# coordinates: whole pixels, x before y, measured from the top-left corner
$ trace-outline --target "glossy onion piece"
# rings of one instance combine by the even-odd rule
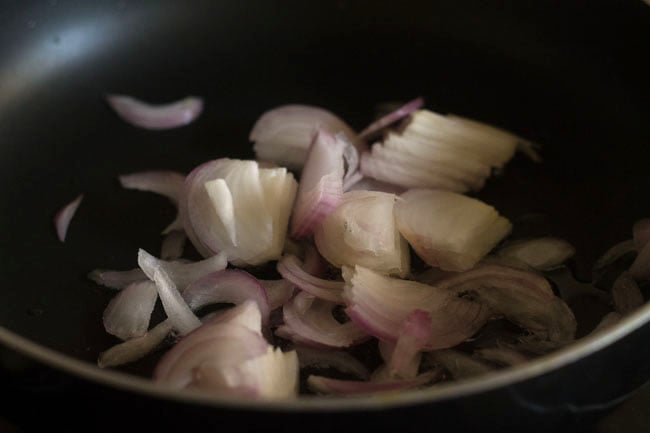
[[[172,324],[168,319],[159,324],[142,336],[125,341],[112,347],[99,355],[98,362],[98,366],[101,368],[113,367],[133,362],[142,358],[158,347],[165,339],[172,329]]]
[[[365,190],[372,191],[377,191],[399,195],[407,190],[403,187],[383,182],[369,177],[363,177],[355,183],[351,184],[345,191]]]
[[[256,278],[246,272],[239,270],[228,270],[228,269],[208,274],[195,281],[186,288],[183,292],[183,297],[192,310],[196,310],[201,307],[206,305],[218,303],[226,303],[241,304],[247,300],[251,300],[255,302],[261,314],[263,323],[267,323],[269,318],[270,308],[266,291]]]
[[[598,278],[595,276],[608,266],[614,263],[626,255],[637,251],[635,244],[632,238],[618,243],[609,248],[606,252],[601,255],[595,263],[593,267],[594,280]]]
[[[161,248],[161,260],[176,260],[182,257],[187,237],[183,230],[173,230],[163,236]]]
[[[66,205],[58,211],[54,218],[54,223],[56,231],[57,237],[60,242],[65,242],[66,237],[69,225],[77,210],[83,198],[83,193],[82,195],[77,196],[74,200]]]
[[[121,289],[133,283],[139,282],[147,280],[147,275],[139,268],[123,271],[96,269],[88,273],[88,278],[100,285],[115,289]]]
[[[295,170],[301,169],[305,161],[314,131],[319,128],[331,134],[343,133],[355,143],[361,152],[363,148],[362,141],[357,139],[357,134],[343,121],[332,113],[319,107],[304,105],[283,105],[266,112],[257,120],[250,133],[249,139],[254,142],[254,149],[257,159],[275,162],[279,165]]]
[[[462,379],[482,375],[490,372],[495,369],[482,362],[458,351],[454,350],[441,350],[429,354],[429,357],[437,364],[443,367],[452,375],[454,379]]]
[[[285,255],[282,259],[278,261],[277,269],[284,279],[290,282],[302,290],[312,295],[325,300],[339,304],[344,304],[342,294],[344,282],[340,281],[335,281],[318,278],[308,273],[304,270],[304,265],[296,256],[290,255]]]
[[[301,368],[309,367],[326,368],[333,368],[343,373],[353,374],[363,380],[369,379],[370,374],[366,366],[349,353],[340,350],[322,349],[304,346],[297,346],[296,350]]]
[[[344,162],[343,156],[347,144],[333,135],[319,128],[315,135],[306,158],[299,185],[291,219],[291,236],[295,238],[302,238],[309,237],[324,218],[328,215],[339,205],[343,192]]]
[[[161,359],[154,372],[154,380],[163,385],[176,389],[191,388],[203,390],[210,393],[257,399],[281,399],[294,397],[297,393],[298,385],[298,359],[295,351],[285,353],[268,344],[257,328],[260,324],[260,316],[257,312],[257,327],[250,327],[241,324],[251,321],[239,319],[240,315],[253,316],[258,304],[248,301],[223,315],[216,317],[182,339]]]
[[[363,155],[361,162],[361,172],[365,175],[389,183],[408,188],[431,188],[462,192],[481,189],[494,168],[502,168],[512,157],[521,139],[511,134],[479,122],[448,116],[443,116],[427,110],[418,110],[410,115],[409,122],[401,133],[390,132],[381,143],[375,144],[370,152]]]
[[[108,103],[118,116],[128,123],[141,128],[155,130],[170,129],[188,125],[200,115],[203,109],[203,102],[201,98],[190,96],[178,101],[167,104],[154,105],[141,101],[129,96],[119,95],[108,95],[106,99]]]
[[[389,373],[392,378],[407,379],[414,379],[417,375],[421,357],[420,352],[425,349],[431,338],[431,332],[432,322],[430,314],[421,310],[413,310],[406,318],[403,322],[395,346],[392,348],[391,355],[387,363]]]
[[[370,334],[382,340],[396,342],[399,338],[403,323],[414,310],[421,310],[430,314],[431,322],[431,334],[426,345],[427,350],[433,350],[452,347],[471,337],[483,326],[492,314],[489,308],[477,303],[459,298],[449,290],[412,281],[390,278],[357,265],[354,269],[344,267],[343,274],[346,283],[344,294],[347,305],[346,313],[358,326]]]
[[[342,324],[337,321],[332,314],[336,304],[316,298],[305,292],[299,292],[290,303],[284,305],[283,310],[284,324],[276,330],[277,335],[291,340],[297,343],[313,346],[339,348],[349,347],[367,339],[367,334],[359,328],[351,321]]]
[[[446,191],[434,190],[411,190],[401,195],[395,206],[395,215],[397,227],[418,255],[429,265],[450,271],[462,271],[470,269],[480,260],[500,241],[511,232],[511,224],[492,207],[476,199]]]
[[[103,314],[103,320],[104,326],[107,332],[123,340],[140,337],[146,334],[148,328],[151,315],[158,297],[156,286],[150,281],[144,281],[133,283],[122,290],[110,301]]]
[[[626,315],[632,312],[644,304],[643,296],[638,285],[628,272],[624,272],[614,281],[612,288],[612,297],[614,305],[616,311],[622,315]]]
[[[186,233],[198,251],[207,258],[218,252],[224,252],[231,263],[237,266],[259,265],[280,257],[285,240],[289,217],[296,193],[297,185],[293,176],[284,168],[268,168],[260,169],[256,161],[232,160],[226,158],[208,162],[194,169],[186,179],[184,196],[179,209]]]
[[[369,191],[352,191],[344,194],[340,206],[327,217],[317,229],[314,235],[316,246],[323,257],[336,267],[360,265],[384,273],[404,276],[410,271],[410,258],[408,246],[398,231],[393,215],[396,197],[392,194]]]
[[[420,374],[415,378],[411,380],[398,380],[375,382],[344,380],[334,379],[326,377],[314,375],[310,375],[307,379],[307,385],[313,391],[322,394],[343,395],[356,395],[371,394],[381,392],[398,391],[422,387],[436,380],[440,377],[440,372],[437,370]]]
[[[225,269],[227,265],[227,261],[224,254],[218,254],[198,262],[185,263],[174,261],[167,261],[161,260],[148,253],[141,248],[138,253],[138,264],[151,281],[156,270],[161,267],[178,288],[181,292],[190,284],[204,276]]]
[[[572,312],[563,300],[554,295],[549,283],[546,279],[534,273],[496,265],[480,265],[469,271],[451,276],[437,282],[434,287],[451,292],[485,305],[492,310],[503,314],[507,319],[528,330],[538,339],[561,345],[574,339],[576,328],[576,321]]]
[[[362,138],[366,138],[409,115],[413,112],[421,108],[424,104],[424,100],[421,96],[408,102],[397,109],[383,116],[365,128],[359,135]]]
[[[200,326],[201,322],[194,314],[185,302],[177,288],[164,269],[157,267],[154,272],[152,279],[155,284],[165,312],[173,327],[177,331],[179,335],[185,335]]]
[[[512,242],[506,245],[497,252],[499,256],[521,262],[537,270],[548,270],[556,267],[560,265],[575,254],[575,250],[571,244],[564,240],[551,237],[543,237],[527,240],[520,240]]]
[[[270,310],[272,311],[282,306],[291,299],[295,288],[294,284],[284,279],[280,279],[278,280],[258,280],[259,284],[266,290]]]
[[[638,280],[646,280],[650,279],[650,243],[646,243],[638,253],[634,261],[630,267],[629,272],[632,277]]]
[[[185,177],[181,172],[160,170],[158,171],[145,171],[122,175],[117,178],[123,188],[155,193],[163,196],[169,199],[175,205],[179,204],[184,185]]]

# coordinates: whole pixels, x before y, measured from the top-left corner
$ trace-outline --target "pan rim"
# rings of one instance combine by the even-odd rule
[[[341,412],[382,410],[421,404],[427,404],[474,395],[523,382],[553,371],[596,353],[628,335],[650,322],[650,302],[608,329],[582,338],[564,348],[521,365],[501,370],[487,375],[456,382],[451,382],[426,389],[406,392],[385,393],[361,397],[311,397],[280,401],[252,401],[230,397],[214,396],[191,390],[180,391],[164,387],[147,379],[115,370],[104,370],[93,364],[75,358],[28,339],[0,325],[0,343],[27,357],[40,362],[46,366],[95,383],[122,391],[132,392],[150,397],[190,404],[197,404],[223,408],[235,408],[241,410],[258,410],[278,412],[335,411]]]

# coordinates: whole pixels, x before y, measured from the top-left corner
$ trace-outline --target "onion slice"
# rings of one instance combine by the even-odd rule
[[[146,192],[150,192],[158,194],[168,198],[173,204],[178,205],[183,191],[185,176],[181,172],[160,170],[158,171],[146,171],[120,175],[118,179],[122,187],[126,189],[131,189]]]
[[[639,287],[636,282],[629,273],[623,272],[614,282],[612,288],[612,297],[615,309],[619,314],[624,315],[629,314],[644,304],[644,299]]]
[[[424,105],[424,100],[421,96],[408,102],[397,109],[383,116],[362,130],[359,135],[362,138],[367,138],[388,126],[404,118],[420,108]]]
[[[167,261],[176,260],[182,257],[187,239],[186,233],[182,230],[174,230],[164,235],[161,247],[161,259]]]
[[[153,280],[156,269],[163,269],[176,286],[182,291],[190,284],[204,276],[225,269],[227,265],[227,260],[223,253],[218,254],[198,262],[185,263],[172,261],[166,261],[158,259],[141,248],[138,253],[138,263],[141,268],[149,279]]]
[[[395,218],[399,231],[423,260],[431,266],[451,271],[462,271],[470,269],[480,260],[500,241],[511,231],[511,224],[492,207],[476,199],[447,191],[435,190],[410,190],[403,194],[395,206]]]
[[[326,280],[314,276],[308,273],[303,269],[303,265],[296,256],[290,255],[286,255],[277,263],[277,269],[284,279],[290,282],[302,290],[312,295],[325,300],[339,304],[344,304],[342,293],[344,283],[339,281]]]
[[[134,98],[129,96],[121,95],[108,95],[106,99],[111,108],[115,111],[118,116],[128,123],[135,126],[146,129],[157,130],[176,128],[187,125],[194,121],[201,113],[203,109],[203,100],[197,97],[189,96],[181,100],[167,104],[153,105]]]
[[[165,339],[172,329],[172,324],[168,319],[159,324],[142,336],[125,341],[112,347],[99,355],[98,362],[100,368],[114,367],[136,361],[142,358],[158,347]]]
[[[548,270],[556,267],[560,265],[575,254],[575,248],[565,240],[551,237],[542,237],[533,239],[515,241],[508,244],[498,251],[498,255],[505,258],[519,261],[537,270]]]
[[[254,142],[254,149],[257,159],[272,161],[293,170],[301,169],[307,155],[313,132],[319,128],[331,134],[341,133],[353,140],[359,151],[363,151],[363,142],[357,138],[357,134],[342,120],[330,112],[319,107],[304,105],[284,105],[265,112],[255,123],[250,133],[249,139]]]
[[[152,279],[156,285],[157,290],[165,311],[173,327],[180,335],[184,335],[199,327],[201,323],[188,306],[183,299],[176,286],[170,278],[165,270],[158,266],[154,271]]]
[[[319,299],[305,292],[299,292],[290,303],[284,305],[283,310],[284,324],[275,331],[277,335],[291,340],[297,343],[320,347],[329,347],[338,348],[349,347],[367,339],[367,334],[357,327],[355,323],[349,321],[342,324],[337,321],[332,314],[336,304]]]
[[[344,161],[343,157],[347,144],[343,141],[323,130],[319,129],[315,134],[308,152],[302,172],[291,219],[291,235],[295,238],[305,238],[310,236],[323,219],[337,207],[340,202],[343,191]]]
[[[123,271],[96,269],[90,272],[87,277],[96,283],[103,286],[115,289],[122,289],[131,284],[147,280],[147,275],[139,268]]]
[[[421,358],[420,351],[424,350],[428,343],[431,337],[431,332],[432,322],[430,314],[421,310],[413,310],[406,318],[403,322],[397,340],[387,364],[388,370],[392,378],[409,379],[414,379],[417,375]]]
[[[69,225],[77,210],[83,198],[83,194],[81,194],[74,199],[74,200],[67,204],[59,210],[56,214],[54,218],[54,223],[56,231],[57,236],[60,242],[65,242],[66,237]]]
[[[150,318],[158,296],[155,284],[149,281],[144,281],[133,283],[122,290],[110,301],[103,314],[103,320],[104,326],[107,332],[123,340],[140,337],[146,334],[149,324]]]
[[[593,274],[596,275],[604,268],[614,263],[627,254],[637,251],[633,239],[629,239],[618,243],[609,248],[606,252],[601,255],[595,263],[593,269]]]
[[[269,309],[272,311],[282,306],[292,298],[295,288],[294,284],[284,279],[280,279],[278,280],[258,280],[259,284],[265,289],[268,299]]]

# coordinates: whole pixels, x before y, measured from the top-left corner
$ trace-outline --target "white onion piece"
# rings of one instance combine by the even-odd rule
[[[346,188],[344,188],[344,192],[351,191],[360,190],[377,191],[394,194],[398,195],[405,192],[406,188],[379,181],[375,179],[368,177],[361,177],[358,181],[350,185]]]
[[[312,391],[323,394],[342,395],[355,395],[372,394],[381,392],[398,391],[422,387],[436,380],[441,376],[438,370],[419,374],[415,379],[409,380],[397,380],[381,382],[375,382],[343,380],[335,379],[314,375],[310,375],[307,379],[307,385]]]
[[[147,275],[139,268],[128,270],[129,271],[118,271],[98,269],[93,270],[87,275],[89,279],[100,285],[115,289],[121,289],[131,284],[147,280]]]
[[[400,235],[394,222],[393,211],[395,204],[395,195],[371,191],[351,191],[344,194],[341,203],[336,210],[329,215],[316,230],[314,238],[317,247],[322,256],[336,267],[360,265],[384,273],[406,276],[410,269],[410,256],[407,244]]]
[[[284,305],[283,310],[284,324],[275,331],[277,335],[291,340],[297,343],[319,347],[323,346],[337,348],[349,347],[367,339],[367,334],[360,329],[351,321],[342,324],[337,321],[332,314],[336,304],[316,298],[305,292],[301,292],[295,296],[291,302]]]
[[[304,259],[302,269],[306,272],[312,275],[317,277],[321,277],[325,275],[328,269],[328,264],[318,251],[316,247],[311,244],[306,244],[304,250]]]
[[[444,270],[459,271],[470,269],[510,232],[512,224],[492,207],[476,199],[447,191],[425,190],[410,190],[403,194],[395,206],[396,224],[400,232],[418,254],[427,264]]]
[[[257,307],[255,303],[248,301],[224,314],[216,317],[182,339],[161,359],[154,372],[154,378],[158,383],[177,389],[189,387],[208,391],[213,394],[222,394],[264,399],[293,397],[297,394],[298,360],[295,352],[284,353],[268,344],[259,331],[261,315],[257,312],[257,330],[240,324],[250,322],[239,318],[243,315],[248,316]]]
[[[534,239],[514,241],[506,245],[498,251],[498,256],[519,261],[533,268],[539,270],[548,270],[556,267],[560,265],[575,254],[575,248],[565,240],[551,237],[543,237]]]
[[[54,223],[56,231],[57,236],[60,242],[65,242],[66,237],[69,225],[77,210],[83,198],[83,194],[81,194],[72,201],[60,209],[56,214],[54,218]]]
[[[291,299],[295,288],[294,284],[284,279],[278,280],[258,280],[258,281],[266,291],[268,297],[269,309],[272,311],[282,306]]]
[[[164,235],[161,247],[161,259],[167,261],[172,260],[176,260],[182,257],[187,237],[184,231],[182,230],[174,230]]]
[[[638,285],[628,272],[624,272],[614,281],[612,288],[612,297],[614,305],[616,311],[622,315],[629,314],[644,304],[644,299]]]
[[[114,346],[99,355],[98,362],[100,368],[114,367],[136,361],[144,357],[158,347],[172,330],[172,325],[169,320],[165,320],[140,337],[134,338]]]
[[[315,135],[308,152],[302,172],[291,219],[291,236],[295,238],[305,238],[310,236],[323,219],[339,205],[343,191],[344,163],[343,157],[347,144],[326,131],[319,129]]]
[[[409,115],[416,110],[420,109],[424,104],[424,100],[421,96],[408,102],[397,109],[383,116],[362,130],[359,135],[362,138],[366,138]]]
[[[180,335],[184,335],[199,327],[201,323],[188,306],[183,299],[175,284],[161,267],[157,267],[153,274],[153,280],[155,284],[165,312],[173,327]]]
[[[449,290],[412,281],[390,278],[357,265],[354,269],[344,268],[343,273],[346,283],[344,294],[348,307],[346,311],[350,317],[358,326],[379,339],[394,342],[398,340],[402,324],[414,310],[423,310],[431,315],[431,334],[426,346],[430,350],[452,347],[471,337],[482,327],[492,314],[489,309],[478,303],[459,298]]]
[[[635,222],[632,229],[633,235],[633,240],[637,251],[641,251],[650,239],[650,218],[644,218]]]
[[[153,310],[158,296],[155,284],[149,281],[144,281],[133,283],[122,290],[110,301],[103,314],[103,320],[104,326],[107,332],[123,340],[127,340],[133,338],[143,336],[147,331],[151,315]]]
[[[298,258],[292,255],[286,255],[277,263],[277,269],[284,279],[290,282],[302,290],[316,297],[339,304],[343,304],[342,292],[344,283],[340,281],[335,281],[318,278],[308,273],[303,269],[303,265]]]
[[[226,268],[227,264],[226,256],[222,253],[213,256],[198,262],[183,263],[176,261],[167,261],[161,260],[148,253],[141,248],[138,253],[138,264],[150,280],[153,280],[154,273],[158,268],[163,269],[176,286],[182,291],[189,285],[200,278],[211,273],[220,271]]]
[[[260,169],[255,161],[232,160],[226,158],[208,162],[194,169],[186,179],[184,196],[180,206],[180,213],[186,233],[199,252],[206,257],[222,251],[235,266],[257,265],[279,258],[285,241],[287,226],[297,187],[294,177],[284,168],[268,168]]]
[[[470,356],[454,350],[441,350],[429,354],[429,357],[437,364],[442,366],[452,375],[454,379],[462,379],[482,375],[493,371],[494,369],[486,364]]]
[[[645,244],[641,250],[639,250],[637,255],[634,261],[630,267],[629,272],[635,279],[640,280],[645,280],[650,279],[650,242]]]
[[[319,128],[332,134],[342,132],[353,141],[360,151],[364,150],[362,141],[357,139],[357,134],[342,120],[330,112],[321,108],[307,105],[284,105],[266,112],[257,120],[250,133],[249,139],[254,142],[254,150],[258,159],[272,161],[292,169],[300,169],[305,161],[314,130]]]
[[[420,352],[425,349],[431,337],[431,318],[430,314],[421,310],[415,310],[409,314],[403,322],[395,345],[387,362],[387,368],[392,378],[407,379],[414,379],[417,375],[420,362]]]
[[[166,104],[154,105],[138,100],[132,97],[121,95],[108,95],[106,98],[108,103],[118,116],[128,123],[141,128],[155,130],[168,129],[175,128],[190,124],[193,121],[200,115],[203,109],[203,102],[201,98],[190,96],[178,101]]]
[[[452,293],[456,293],[483,304],[492,310],[503,314],[506,318],[531,332],[535,338],[561,345],[574,339],[577,324],[575,318],[571,310],[561,298],[555,296],[547,280],[540,276],[533,273],[495,265],[481,265],[469,271],[451,276],[436,283],[435,287]]]
[[[181,172],[160,170],[158,171],[145,171],[122,175],[118,177],[120,183],[123,188],[155,193],[167,197],[173,204],[178,205],[184,186],[185,177]]]
[[[612,264],[617,261],[625,255],[637,251],[635,244],[632,238],[618,243],[609,248],[609,249],[598,258],[593,267],[593,273],[596,274],[604,268]]]
[[[183,292],[183,297],[192,310],[196,310],[200,307],[211,304],[218,303],[227,303],[240,304],[247,300],[252,300],[256,303],[261,314],[263,323],[267,323],[269,318],[270,308],[266,291],[256,278],[246,272],[239,270],[222,270],[205,275],[198,279],[185,288]]]
[[[360,160],[359,153],[352,143],[351,144],[342,132],[335,135],[338,140],[346,143],[345,149],[343,155],[345,166],[345,175],[343,179],[343,191],[345,191],[353,184],[359,181],[363,177],[359,170],[360,166]]]
[[[366,366],[349,353],[339,350],[321,349],[303,346],[297,346],[296,350],[301,368],[309,367],[326,368],[333,368],[343,373],[353,374],[363,380],[369,379],[370,374]]]
[[[484,348],[476,350],[475,353],[478,357],[488,361],[507,366],[512,366],[522,364],[528,361],[528,357],[520,352],[509,348],[493,347],[491,348]]]

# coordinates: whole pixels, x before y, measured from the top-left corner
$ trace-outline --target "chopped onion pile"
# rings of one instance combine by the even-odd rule
[[[141,249],[137,255],[138,269],[125,271],[95,270],[88,275],[94,282],[119,291],[104,310],[105,331],[122,340],[99,356],[99,367],[114,367],[149,356],[158,349],[166,349],[155,370],[153,379],[162,386],[241,398],[276,399],[294,398],[300,393],[354,395],[429,387],[448,379],[461,380],[516,365],[570,343],[576,336],[576,320],[567,303],[579,295],[599,293],[616,310],[604,318],[599,328],[609,326],[644,303],[637,281],[650,278],[650,219],[635,224],[632,239],[609,252],[597,263],[597,271],[612,268],[627,251],[639,253],[628,272],[621,273],[607,293],[593,287],[573,291],[575,278],[557,278],[568,268],[560,266],[576,252],[569,242],[552,237],[507,241],[513,225],[491,205],[460,193],[480,190],[494,169],[504,167],[518,147],[534,160],[541,160],[533,144],[498,128],[455,116],[443,116],[421,109],[424,100],[419,98],[397,108],[357,134],[342,120],[323,108],[299,105],[280,106],[261,115],[250,134],[258,161],[221,158],[199,165],[186,176],[172,171],[150,171],[119,176],[122,187],[166,195],[178,208],[179,217],[165,231],[159,258]],[[180,123],[184,104],[153,108],[132,100],[111,98],[114,108],[132,123],[153,129]],[[76,202],[66,208],[56,222],[62,241]],[[204,258],[199,260],[184,259],[186,238]],[[491,324],[510,321],[509,329],[487,339]],[[159,297],[166,319],[150,324]],[[368,151],[364,140],[381,132],[385,136]],[[369,350],[371,362],[356,356]],[[553,279],[561,296],[557,296],[548,280]],[[298,390],[301,372],[306,389]],[[299,185],[289,169],[299,171]],[[411,259],[411,249],[422,261]],[[214,311],[203,314],[210,304]]]

